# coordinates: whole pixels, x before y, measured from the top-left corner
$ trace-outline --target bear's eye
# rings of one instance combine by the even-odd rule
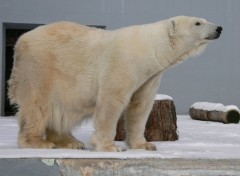
[[[196,22],[195,24],[196,26],[200,26],[202,24],[200,22]]]

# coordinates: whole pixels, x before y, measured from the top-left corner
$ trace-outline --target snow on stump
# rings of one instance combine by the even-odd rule
[[[148,121],[147,121],[144,134],[147,141],[173,141],[178,140],[177,127],[177,120],[175,106],[172,97],[165,95],[158,94],[155,99],[154,105],[149,117]],[[117,141],[121,141],[125,140],[126,136],[125,125],[125,120],[122,116],[119,120],[117,128],[117,133],[115,139]]]
[[[240,112],[237,106],[232,105],[224,106],[223,104],[217,103],[201,102],[197,102],[193,104],[189,110],[189,115],[190,115],[192,119],[198,120],[211,121],[221,122],[226,124],[231,123],[239,123],[240,117]]]

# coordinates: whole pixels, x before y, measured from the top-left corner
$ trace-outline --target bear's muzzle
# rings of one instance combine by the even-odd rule
[[[207,40],[211,40],[218,39],[220,36],[223,29],[221,26],[217,26],[216,30],[213,32],[215,33],[213,33],[206,38]]]

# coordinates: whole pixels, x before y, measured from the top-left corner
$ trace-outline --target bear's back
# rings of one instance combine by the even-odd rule
[[[73,22],[61,21],[62,22],[58,22],[40,26],[22,35],[19,39],[20,41],[23,40],[27,40],[32,42],[34,40],[40,41],[42,40],[50,42],[52,41],[56,43],[57,42],[61,42],[62,44],[76,39],[81,40],[81,38],[88,37],[92,34],[95,33],[100,33],[104,31],[104,30],[99,29],[82,25]]]

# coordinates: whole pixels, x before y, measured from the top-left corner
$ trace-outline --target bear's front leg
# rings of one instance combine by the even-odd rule
[[[150,79],[136,92],[135,92],[127,109],[126,108],[125,114],[127,122],[127,137],[126,141],[130,148],[135,149],[157,150],[155,145],[146,141],[144,134],[146,123],[148,119],[150,112],[151,112],[154,101],[160,82],[161,75],[159,72],[159,74],[155,76]]]
[[[153,150],[151,151],[157,150],[155,145],[149,142],[147,142],[144,136],[144,134],[146,123],[148,119],[149,114],[152,108],[152,102],[154,101],[149,101],[143,100],[143,102],[132,102],[129,107],[125,113],[127,121],[127,137],[126,141],[130,148],[134,149],[138,149]]]
[[[95,151],[99,151],[122,152],[124,150],[117,146],[116,147],[114,140],[116,133],[116,131],[117,123],[122,113],[129,101],[129,97],[123,98],[123,96],[121,96],[116,94],[114,95],[107,95],[102,97],[104,98],[99,98],[94,116],[94,123],[95,131],[92,137],[91,142],[95,147]]]

